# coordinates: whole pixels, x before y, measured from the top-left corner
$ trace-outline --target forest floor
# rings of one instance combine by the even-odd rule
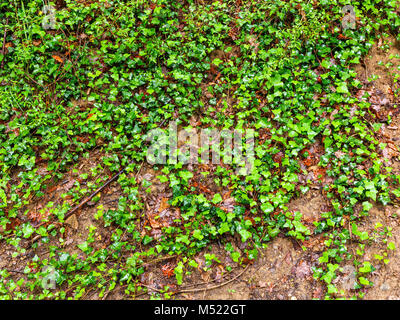
[[[248,268],[244,275],[237,280],[220,288],[201,292],[185,298],[202,299],[200,298],[213,299],[320,299],[324,296],[321,284],[313,279],[311,268],[315,264],[320,248],[320,241],[318,237],[313,237],[306,245],[307,249],[305,252],[295,240],[280,237],[272,241],[267,249],[263,250],[261,258]],[[382,42],[375,44],[371,49],[369,54],[362,63],[356,67],[358,77],[365,85],[364,89],[376,92],[382,98],[393,102],[391,91],[393,84],[393,75],[386,65],[390,61],[394,62],[395,67],[400,65],[400,58],[393,61],[392,57],[400,53],[400,43],[392,37],[388,37],[387,41],[390,45],[389,49],[385,51],[381,50]],[[388,264],[379,268],[373,272],[372,280],[374,286],[366,290],[365,299],[378,300],[400,300],[400,253],[397,249],[392,255]],[[377,223],[393,228],[391,240],[395,243],[396,248],[400,248],[400,207],[396,205],[390,205],[384,206],[375,204],[370,213],[363,223],[363,229],[372,233]],[[326,211],[327,201],[321,192],[315,190],[289,203],[289,209],[293,211],[300,211],[304,217],[314,220],[318,218],[319,213]],[[383,138],[397,146],[400,146],[400,115],[395,115],[390,126],[383,126],[380,132]],[[344,267],[344,273],[334,280],[342,289],[348,291],[352,289],[352,274],[356,269],[350,264]],[[382,245],[377,242],[366,248],[366,259],[373,259],[374,255],[380,252]],[[400,171],[400,162],[396,153],[388,155],[390,165],[398,172]],[[379,76],[375,81],[369,83],[368,78],[373,74]]]
[[[0,228],[0,235],[14,228],[19,240],[14,244],[11,240],[12,233],[6,234],[0,245],[0,271],[7,270],[11,295],[20,292],[31,294],[26,287],[19,288],[18,280],[32,273],[40,278],[40,269],[33,265],[38,261],[61,261],[61,257],[74,256],[74,265],[99,257],[90,256],[81,245],[89,242],[94,252],[116,247],[118,243],[133,244],[129,248],[107,256],[103,264],[111,263],[110,272],[121,272],[109,278],[115,281],[115,288],[104,290],[109,283],[96,287],[103,280],[103,274],[98,273],[93,285],[79,276],[81,271],[101,270],[102,264],[96,260],[92,269],[73,269],[61,289],[67,298],[96,299],[151,299],[155,298],[239,300],[244,299],[288,300],[323,299],[327,297],[327,284],[315,277],[315,270],[320,264],[319,259],[326,248],[327,237],[321,232],[311,232],[304,241],[284,233],[285,227],[263,248],[255,244],[256,238],[243,239],[238,232],[223,232],[198,250],[193,256],[177,249],[169,242],[170,250],[166,255],[151,253],[152,245],[165,236],[165,228],[184,224],[183,214],[185,209],[172,204],[175,197],[169,183],[159,179],[164,173],[144,161],[137,163],[137,171],[124,172],[125,181],[134,181],[144,208],[132,205],[129,209],[135,213],[127,225],[134,222],[134,232],[121,223],[121,200],[135,194],[119,180],[112,181],[91,200],[86,196],[124,167],[100,167],[109,154],[98,143],[101,139],[97,137],[94,146],[68,164],[61,178],[54,175],[46,182],[46,192],[41,196],[30,195],[18,212],[19,217]],[[361,291],[366,299],[400,299],[400,206],[393,202],[385,206],[374,201],[368,216],[359,219],[358,230],[370,234],[363,251],[363,260],[376,262],[375,267],[368,278],[374,285],[357,285],[357,271],[352,260],[342,260],[340,272],[332,281],[342,297],[353,297]],[[380,155],[385,162],[384,166],[393,168],[392,174],[400,175],[400,114],[390,106],[400,102],[394,93],[400,73],[400,41],[390,35],[381,37],[355,69],[358,79],[363,85],[354,96],[361,101],[365,99],[370,103],[376,120],[382,124],[376,135],[377,140],[386,145]],[[317,155],[314,165],[306,164],[300,152],[297,159],[305,175],[299,175],[309,190],[287,203],[287,213],[301,212],[302,221],[311,231],[315,231],[315,225],[325,219],[320,214],[332,211],[332,199],[328,199],[324,187],[334,180],[318,165],[324,146],[321,134],[312,139],[309,153]],[[182,183],[187,189],[194,188],[209,202],[213,202],[213,195],[222,197],[217,206],[224,213],[232,213],[239,205],[232,191],[216,182],[216,165],[202,164],[198,170],[190,165],[184,168],[193,176]],[[68,101],[68,116],[87,112],[85,121],[96,121],[97,115],[90,113],[97,108],[94,103],[83,99]],[[17,229],[27,221],[37,230],[43,223],[48,228],[52,222],[64,232],[42,236],[43,240],[32,231],[28,236]],[[50,208],[75,207],[85,196],[87,201],[63,222],[44,221],[52,214]],[[342,227],[350,233],[347,251],[356,257],[362,245],[361,239],[352,238],[352,220],[343,214]],[[232,51],[213,50],[210,55],[211,61],[240,60],[240,46],[232,45]],[[214,95],[205,92],[208,85],[218,81],[222,73],[212,70],[199,91],[207,102]],[[177,285],[177,268],[182,259],[195,261],[197,268],[187,269],[181,285]],[[35,176],[52,174],[45,159],[37,158]],[[15,167],[10,171],[10,185],[17,185],[23,170]],[[121,281],[122,272],[129,265],[134,275],[128,280]],[[133,253],[143,253],[137,265],[131,266],[127,261],[133,257]],[[90,133],[82,133],[74,141],[90,143]],[[194,112],[188,122],[193,127],[202,125]],[[115,214],[115,221],[99,218],[99,212]],[[256,259],[249,258],[249,242],[259,253]],[[247,46],[258,52],[259,43],[251,37]],[[54,51],[52,57],[58,62],[68,57]],[[334,122],[339,107],[326,117]],[[397,250],[387,251],[388,241],[393,242]],[[227,106],[235,103],[228,89]],[[251,221],[252,217],[247,210],[242,222]],[[241,257],[240,263],[233,261],[232,251]],[[197,227],[205,230],[212,222],[205,222]],[[340,159],[345,153],[337,150],[333,155]],[[136,292],[137,287],[146,288],[148,292]],[[208,256],[216,257],[210,267]],[[230,253],[226,247],[229,242],[233,249]],[[79,36],[79,44],[88,35]],[[366,160],[365,171],[372,164]],[[14,130],[19,133],[7,125],[7,134]],[[118,136],[113,126],[109,131]],[[115,149],[121,140],[115,139]],[[198,174],[202,170],[210,176]],[[318,69],[314,70],[321,81]],[[152,96],[146,93],[142,99]],[[147,236],[151,241],[143,243]],[[55,260],[55,251],[60,254]],[[169,72],[164,66],[162,72]],[[196,240],[189,243],[196,246]],[[379,257],[387,262],[377,261]],[[358,210],[362,205],[357,202]],[[215,70],[213,62],[210,68]],[[323,179],[319,180],[323,170]],[[171,254],[176,249],[177,255]]]
[[[324,294],[324,289],[319,281],[313,279],[311,267],[315,265],[321,250],[321,238],[314,236],[305,244],[306,250],[295,240],[283,236],[275,239],[269,244],[267,249],[260,250],[260,258],[245,270],[237,269],[232,276],[224,278],[216,272],[205,272],[200,270],[185,280],[184,287],[188,287],[188,291],[178,295],[177,299],[211,299],[224,300],[228,299],[241,300],[251,299],[292,300],[321,299]],[[383,99],[388,99],[392,103],[394,98],[390,91],[393,85],[393,75],[386,64],[391,61],[396,66],[400,66],[400,59],[393,60],[393,56],[400,53],[400,42],[396,41],[393,37],[389,37],[386,42],[390,44],[389,50],[381,50],[382,42],[375,44],[363,62],[355,68],[357,72],[359,80],[366,84],[364,88],[373,92]],[[365,291],[365,299],[378,300],[400,300],[400,250],[395,250],[390,257],[388,264],[377,268],[372,275],[373,286]],[[363,224],[363,231],[373,232],[377,223],[393,228],[390,240],[395,243],[396,248],[400,248],[400,206],[394,205],[386,206],[375,204]],[[288,206],[291,211],[299,211],[307,219],[313,221],[317,220],[320,213],[325,211],[329,203],[320,190],[314,190],[293,201]],[[383,138],[400,147],[400,115],[395,115],[390,126],[383,125],[380,133]],[[353,289],[354,275],[355,270],[352,264],[344,265],[344,273],[334,280],[338,287],[348,292]],[[383,249],[382,243],[376,242],[366,248],[366,258],[371,259]],[[162,282],[163,274],[155,267],[146,274],[147,279],[152,283]],[[222,246],[215,243],[210,251],[217,256],[226,256],[225,264],[233,263]],[[393,167],[395,172],[400,172],[400,161],[395,153],[388,151],[389,164]],[[115,299],[124,297],[116,292],[108,298]],[[375,81],[369,82],[368,77],[373,74],[379,77]],[[199,262],[204,261],[203,257],[205,250],[196,257]],[[240,246],[239,240],[236,245]]]
[[[262,251],[261,258],[248,268],[244,275],[237,280],[220,288],[208,290],[186,297],[196,299],[293,299],[320,299],[324,296],[321,284],[313,279],[311,268],[315,264],[320,248],[320,241],[318,237],[313,237],[306,245],[307,249],[305,252],[295,240],[280,237],[272,241],[268,248]],[[391,91],[393,84],[393,75],[386,65],[390,61],[394,62],[395,67],[400,65],[400,58],[393,61],[392,57],[400,53],[400,42],[396,41],[392,36],[386,40],[390,45],[389,49],[385,51],[381,50],[382,42],[375,44],[371,49],[363,64],[358,65],[356,69],[359,79],[365,83],[365,90],[370,90],[377,93],[381,98],[393,102]],[[388,264],[374,271],[372,279],[374,286],[366,290],[365,299],[377,300],[400,300],[400,253],[397,249],[392,255]],[[400,248],[400,207],[396,205],[383,206],[375,204],[370,213],[363,223],[363,229],[372,233],[377,223],[393,228],[391,241],[395,242],[396,248]],[[288,204],[291,211],[300,211],[304,217],[313,220],[317,219],[320,212],[326,211],[327,201],[321,192],[314,190]],[[395,115],[390,126],[383,126],[380,132],[383,138],[397,146],[400,146],[400,115]],[[356,269],[350,264],[344,267],[345,272],[333,281],[346,291],[352,290],[352,274]],[[366,259],[373,259],[374,255],[380,252],[382,244],[376,243],[366,248]],[[390,164],[396,172],[400,172],[400,162],[396,153],[388,155]],[[369,82],[368,77],[373,74],[379,76],[375,81]]]
[[[221,263],[227,265],[234,264],[222,245],[215,243],[208,249],[198,254],[195,259],[199,264],[198,270],[184,279],[182,293],[177,294],[176,299],[286,299],[290,300],[305,299],[321,299],[324,295],[324,289],[321,282],[314,280],[311,267],[315,266],[321,250],[321,236],[313,236],[301,246],[295,239],[279,236],[264,249],[260,249],[260,257],[245,269],[233,269],[231,273],[224,275],[215,268],[208,271],[203,271],[205,253],[212,253],[219,257],[223,257]],[[392,37],[387,40],[391,44],[390,49],[383,52],[380,48],[382,43],[374,45],[364,63],[356,68],[358,78],[366,84],[363,89],[371,91],[381,99],[387,99],[392,102],[394,97],[390,93],[393,79],[389,74],[389,69],[383,65],[392,60],[388,56],[400,54],[400,44]],[[387,265],[377,268],[372,275],[373,286],[366,290],[365,299],[400,299],[400,250],[395,250]],[[90,202],[81,211],[66,220],[68,234],[64,249],[68,252],[83,255],[76,246],[87,237],[89,226],[94,225],[98,228],[96,236],[105,242],[110,241],[109,231],[94,218],[96,210],[94,204]],[[395,242],[396,248],[400,248],[400,207],[396,205],[383,206],[375,204],[362,226],[364,231],[373,232],[377,223],[392,227],[391,241]],[[137,174],[139,180],[145,179],[152,182],[151,193],[146,195],[147,216],[151,216],[152,211],[162,212],[167,211],[169,206],[165,201],[170,195],[165,184],[160,183],[156,176],[160,173],[155,171],[149,165],[144,165]],[[303,196],[292,201],[288,205],[290,211],[300,211],[306,221],[317,221],[321,212],[327,211],[328,203],[321,190],[315,188]],[[57,201],[61,193],[68,190],[81,173],[96,166],[101,156],[100,152],[94,150],[88,159],[84,159],[78,167],[81,171],[69,174],[69,178],[53,188],[56,192],[50,193],[40,201],[32,204],[32,210],[38,210],[49,201]],[[149,294],[158,292],[166,284],[174,286],[174,277],[167,281],[161,267],[169,265],[164,260],[151,265],[141,277],[142,283],[147,283]],[[380,132],[382,138],[395,145],[400,146],[400,115],[395,115],[390,126],[383,125]],[[354,279],[353,274],[355,270],[352,264],[344,265],[344,272],[333,282],[342,289],[351,293]],[[117,183],[110,183],[101,199],[105,209],[115,209],[120,193]],[[2,247],[0,251],[0,269],[6,266],[15,268],[16,273],[23,273],[18,268],[21,261],[17,261],[11,257],[13,250]],[[382,250],[382,242],[377,242],[366,247],[366,258],[371,259]],[[389,150],[387,154],[388,162],[396,172],[400,172],[400,163],[396,153]],[[43,258],[49,253],[40,247],[35,250],[28,250],[25,256],[29,258],[36,254]],[[105,299],[122,299],[124,287],[114,289]],[[234,248],[240,252],[242,244],[240,239],[231,238]],[[372,73],[380,77],[375,81],[369,83],[368,76]],[[224,198],[227,206],[232,205],[233,198]],[[92,299],[99,299],[95,293],[85,298]],[[396,59],[395,66],[399,63],[400,59]],[[216,188],[211,184],[206,187]],[[166,212],[166,216],[174,213]],[[146,295],[141,298],[150,297]]]

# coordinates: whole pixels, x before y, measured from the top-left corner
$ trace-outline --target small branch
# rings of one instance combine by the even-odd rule
[[[100,192],[106,187],[118,178],[126,169],[127,168],[124,168],[111,178],[103,185],[100,187],[95,191],[88,197],[83,201],[68,212],[64,217],[64,219],[66,219],[72,215],[78,210],[81,208],[95,196]]]
[[[106,182],[105,184],[100,187],[95,191],[88,197],[83,201],[72,209],[65,215],[64,220],[72,215],[79,209],[88,202],[96,195],[100,192],[106,187],[114,181],[123,173],[124,173],[130,164],[134,163],[134,161],[131,161],[126,167],[120,171]],[[136,178],[139,173],[143,164],[143,161],[136,175]]]
[[[142,266],[145,267],[150,265],[153,264],[163,261],[171,259],[177,257],[177,255],[174,255],[170,256],[166,256],[152,260],[143,264]]]
[[[84,200],[65,214],[64,219],[64,220],[71,216],[78,210],[81,208],[88,202],[96,195],[100,192],[107,186],[114,181],[127,169],[130,164],[135,163],[132,160],[129,164],[115,175],[108,180],[105,184],[100,187]],[[31,245],[37,241],[42,236],[38,235],[32,239],[31,244]],[[144,162],[145,161],[143,161],[136,175],[136,177],[137,177],[141,169]],[[44,222],[40,224],[36,227],[39,227],[44,224]]]
[[[26,274],[22,271],[14,270],[6,270],[9,272],[13,273]]]
[[[242,276],[246,271],[248,269],[249,265],[247,265],[243,271],[231,279],[221,284],[210,287],[202,288],[188,289],[184,289],[174,292],[170,293],[173,295],[181,294],[182,293],[199,292],[204,291],[204,292],[222,287],[236,280]],[[139,285],[149,289],[155,291],[162,293],[164,292],[163,290],[151,287],[150,285],[142,284],[142,283]],[[149,292],[145,292],[138,294],[134,296],[137,297],[144,295]],[[199,285],[206,285],[210,282],[205,282],[203,283],[199,283]]]
[[[236,276],[229,280],[221,284],[210,287],[203,288],[187,289],[183,289],[173,293],[174,295],[182,293],[199,292],[203,291],[207,291],[219,288],[224,286],[236,280],[242,276],[246,271],[248,269],[249,265],[247,265],[243,271]],[[206,284],[208,283],[203,283]]]

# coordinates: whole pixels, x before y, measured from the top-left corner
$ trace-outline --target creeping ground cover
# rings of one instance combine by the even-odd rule
[[[306,253],[310,242],[318,240],[319,248],[312,264],[312,277],[323,289],[320,299],[362,298],[372,285],[371,276],[376,269],[388,263],[397,246],[390,240],[391,228],[385,225],[377,225],[373,233],[361,228],[374,206],[396,205],[400,196],[400,171],[392,166],[398,155],[398,147],[382,138],[382,126],[389,126],[398,112],[399,76],[394,76],[387,99],[368,88],[373,70],[362,81],[357,75],[356,66],[362,65],[371,48],[385,36],[399,42],[400,4],[398,0],[331,1],[275,1],[237,0],[233,1],[155,0],[151,1],[71,0],[49,2],[40,0],[0,0],[0,299],[100,299],[185,298],[184,293],[196,292],[196,283],[188,281],[204,271],[217,274],[212,280],[217,286],[239,277],[256,261],[275,238],[288,237]],[[254,130],[252,165],[243,175],[243,163],[224,161],[214,161],[150,163],[147,154],[153,143],[147,133],[157,131],[168,133],[173,122],[181,129],[208,129],[243,132]],[[329,205],[315,209],[311,217],[290,209],[290,203],[317,190]],[[348,290],[338,287],[337,279],[345,265],[355,270]],[[372,258],[364,254],[371,242],[380,242],[382,250]],[[347,28],[342,20],[352,14],[346,5],[351,5],[355,15],[354,25]],[[243,156],[250,156],[243,133]],[[398,64],[388,63],[387,67],[398,70]]]

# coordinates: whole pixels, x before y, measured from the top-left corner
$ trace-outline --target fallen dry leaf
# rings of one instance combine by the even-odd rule
[[[161,201],[158,211],[160,213],[165,210],[169,208],[170,206],[168,202],[169,199],[164,197],[161,200]]]
[[[62,63],[65,61],[59,56],[57,55],[52,55],[52,56],[57,62]]]
[[[69,225],[72,229],[77,230],[79,225],[75,214],[72,215],[66,219],[65,223]]]

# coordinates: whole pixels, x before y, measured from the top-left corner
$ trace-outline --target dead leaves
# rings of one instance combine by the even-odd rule
[[[273,156],[273,161],[280,164],[282,163],[282,160],[284,156],[284,153],[281,151],[280,151]]]
[[[232,26],[229,31],[228,34],[234,42],[235,41],[238,39],[240,33],[240,29],[238,27],[234,26]]]
[[[35,226],[39,225],[41,223],[49,217],[51,213],[50,210],[46,209],[41,209],[40,210],[41,206],[39,206],[39,210],[29,211],[27,215],[29,219],[33,224]]]
[[[5,230],[7,231],[11,230],[15,230],[16,228],[17,227],[21,225],[22,223],[20,219],[16,217],[17,218],[13,218],[9,219],[10,221],[10,222],[6,224]]]
[[[235,207],[236,203],[235,199],[231,197],[225,198],[225,196],[223,201],[219,206],[220,208],[226,212],[233,212]],[[229,193],[226,194],[230,194],[230,191]]]
[[[303,157],[302,163],[307,167],[310,167],[318,164],[320,157],[324,151],[323,145],[318,142],[317,142],[308,149],[304,149],[301,153]]]
[[[168,202],[169,199],[164,197],[162,197],[160,205],[158,211],[160,213],[169,208],[170,206]]]
[[[64,59],[57,55],[52,55],[53,59],[62,64],[64,61]]]
[[[297,266],[295,268],[295,273],[296,277],[302,279],[311,275],[312,273],[311,268],[308,262],[304,260],[301,260]]]
[[[258,37],[254,36],[251,36],[248,41],[249,41],[250,46],[252,47],[255,53],[257,53],[259,49],[259,45],[260,45],[258,41]]]
[[[370,114],[373,115],[371,122],[386,122],[389,116],[393,117],[400,113],[400,108],[396,104],[391,102],[394,98],[392,89],[388,90],[386,94],[377,89],[372,88],[368,90],[361,89],[357,92],[356,96],[359,100],[369,102],[370,104]],[[378,138],[380,142],[386,144],[383,150],[379,150],[384,158],[390,160],[400,155],[398,148],[394,142],[395,138],[397,138],[397,134],[398,127],[388,126],[384,123],[378,132]],[[390,133],[385,130],[387,128],[395,131]]]
[[[66,219],[65,223],[70,226],[73,230],[77,230],[79,226],[79,224],[75,214],[73,215],[72,215]]]
[[[17,137],[19,136],[20,132],[19,128],[16,128],[10,129],[8,125],[7,124],[7,129],[6,127],[5,133],[9,133],[11,132]]]
[[[390,160],[395,157],[399,156],[399,152],[397,146],[392,142],[388,142],[386,146],[382,152],[383,157],[389,160]]]
[[[165,197],[162,197],[157,200],[156,206],[152,209],[147,206],[147,210],[146,214],[147,220],[152,229],[150,232],[152,236],[158,239],[161,237],[161,229],[167,227],[176,225],[181,219],[180,208],[171,208],[168,202],[169,199]]]
[[[172,277],[174,274],[174,268],[169,264],[164,264],[161,268],[161,270],[164,276],[166,276],[168,278]]]
[[[400,108],[396,107],[396,104],[391,102],[394,101],[393,91],[389,86],[385,93],[380,90],[373,88],[367,89],[369,90],[363,89],[359,90],[356,94],[356,97],[361,101],[365,101],[371,104],[369,109],[371,114],[375,116],[378,121],[382,122],[386,121],[389,115],[395,115],[400,112]]]
[[[189,186],[192,187],[193,187],[200,190],[200,191],[204,193],[209,194],[211,193],[211,191],[208,187],[201,183],[199,183],[195,181]]]

